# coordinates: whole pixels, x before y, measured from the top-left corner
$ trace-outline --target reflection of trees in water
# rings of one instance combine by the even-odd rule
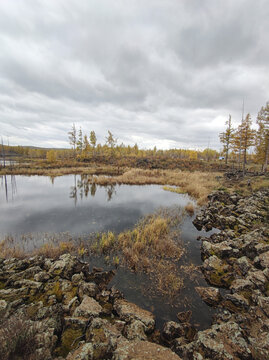
[[[94,196],[96,191],[96,184],[94,183],[90,185],[89,183],[89,179],[88,175],[81,175],[78,179],[76,174],[75,176],[74,174],[74,186],[70,186],[70,198],[74,199],[75,204],[77,203],[78,195],[82,201],[83,197],[87,198],[90,190],[92,196]]]
[[[80,198],[82,199],[84,196],[87,197],[89,192],[89,187],[88,176],[86,175],[81,175],[77,182],[77,186],[80,191]]]
[[[94,197],[97,189],[97,186],[95,182],[94,181],[91,185],[91,196]]]
[[[74,174],[74,185],[70,187],[70,193],[69,197],[73,199],[74,199],[75,205],[77,204],[78,196],[82,199],[85,197],[87,198],[90,191],[91,196],[94,197],[96,193],[97,189],[97,185],[95,182],[89,183],[89,179],[88,175],[81,175],[78,179],[76,174],[75,176]],[[115,187],[115,185],[110,184],[112,185],[105,186],[107,197],[107,201],[111,200],[114,194],[116,194]]]
[[[5,193],[6,200],[8,203],[9,199],[9,188],[8,179],[7,175],[3,175],[2,177],[1,175],[1,188],[4,189]],[[10,175],[10,181],[11,191],[12,201],[14,197],[14,196],[17,192],[17,188],[15,175]]]
[[[75,174],[74,176],[74,186],[71,186],[70,188],[70,192],[69,197],[73,199],[74,199],[75,206],[77,203],[77,179]]]
[[[111,200],[113,195],[116,194],[115,185],[111,185],[113,184],[106,186],[107,200],[108,201],[110,201]]]
[[[94,197],[96,193],[97,189],[97,185],[95,182],[89,183],[89,179],[88,175],[81,175],[78,179],[78,175],[74,175],[74,185],[70,187],[69,198],[74,199],[75,205],[77,204],[78,196],[82,199],[85,197],[87,198],[90,191],[91,196]],[[17,191],[16,179],[15,175],[10,175],[10,183],[8,175],[2,175],[0,177],[1,185],[1,189],[5,192],[5,196],[7,203],[9,200],[10,189],[11,191],[11,195],[12,201]],[[105,190],[107,195],[107,201],[111,201],[114,194],[116,194],[115,185],[110,185],[105,186]],[[51,175],[50,180],[53,185],[55,177]]]

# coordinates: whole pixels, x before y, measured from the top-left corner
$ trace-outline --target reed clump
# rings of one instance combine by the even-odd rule
[[[106,233],[103,233],[100,240],[100,244],[99,245],[102,252],[105,253],[112,249],[116,241],[116,238],[114,233],[110,231]]]
[[[194,203],[188,202],[186,206],[184,208],[185,211],[191,216],[194,214],[195,208],[193,204]]]

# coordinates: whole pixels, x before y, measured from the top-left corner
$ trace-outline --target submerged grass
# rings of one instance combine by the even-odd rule
[[[182,215],[177,207],[173,209],[162,209],[155,213],[147,216],[140,220],[134,228],[117,234],[110,232],[102,234],[93,244],[92,249],[93,253],[101,253],[105,255],[107,260],[117,266],[121,265],[127,267],[136,272],[143,272],[148,274],[152,280],[156,291],[167,296],[171,299],[178,295],[183,285],[183,277],[180,273],[178,263],[185,251],[180,238],[179,225],[182,219]]]

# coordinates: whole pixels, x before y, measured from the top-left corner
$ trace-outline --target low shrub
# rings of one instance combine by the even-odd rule
[[[0,322],[0,356],[1,360],[12,360],[16,359],[27,360],[45,360],[45,355],[42,355],[42,352],[38,352],[37,349],[39,348],[40,338],[38,343],[37,336],[37,326],[32,322],[23,317],[13,316],[8,319],[2,319]]]

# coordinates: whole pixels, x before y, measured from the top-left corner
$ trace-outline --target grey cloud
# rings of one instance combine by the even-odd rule
[[[5,1],[0,4],[0,135],[9,136],[17,143],[48,146],[53,143],[59,146],[68,145],[67,134],[73,122],[85,132],[96,130],[99,141],[103,141],[109,128],[120,141],[133,144],[138,138],[142,147],[160,144],[166,147],[207,147],[209,138],[212,147],[219,148],[218,133],[224,126],[225,120],[230,112],[235,122],[240,118],[243,97],[246,104],[246,111],[251,113],[254,120],[259,109],[269,98],[268,58],[269,52],[267,37],[269,26],[269,6],[267,0],[245,0],[218,2],[214,0],[186,0],[182,1],[168,0],[131,1],[119,0],[111,2],[107,0],[81,1],[25,0],[18,3]]]

